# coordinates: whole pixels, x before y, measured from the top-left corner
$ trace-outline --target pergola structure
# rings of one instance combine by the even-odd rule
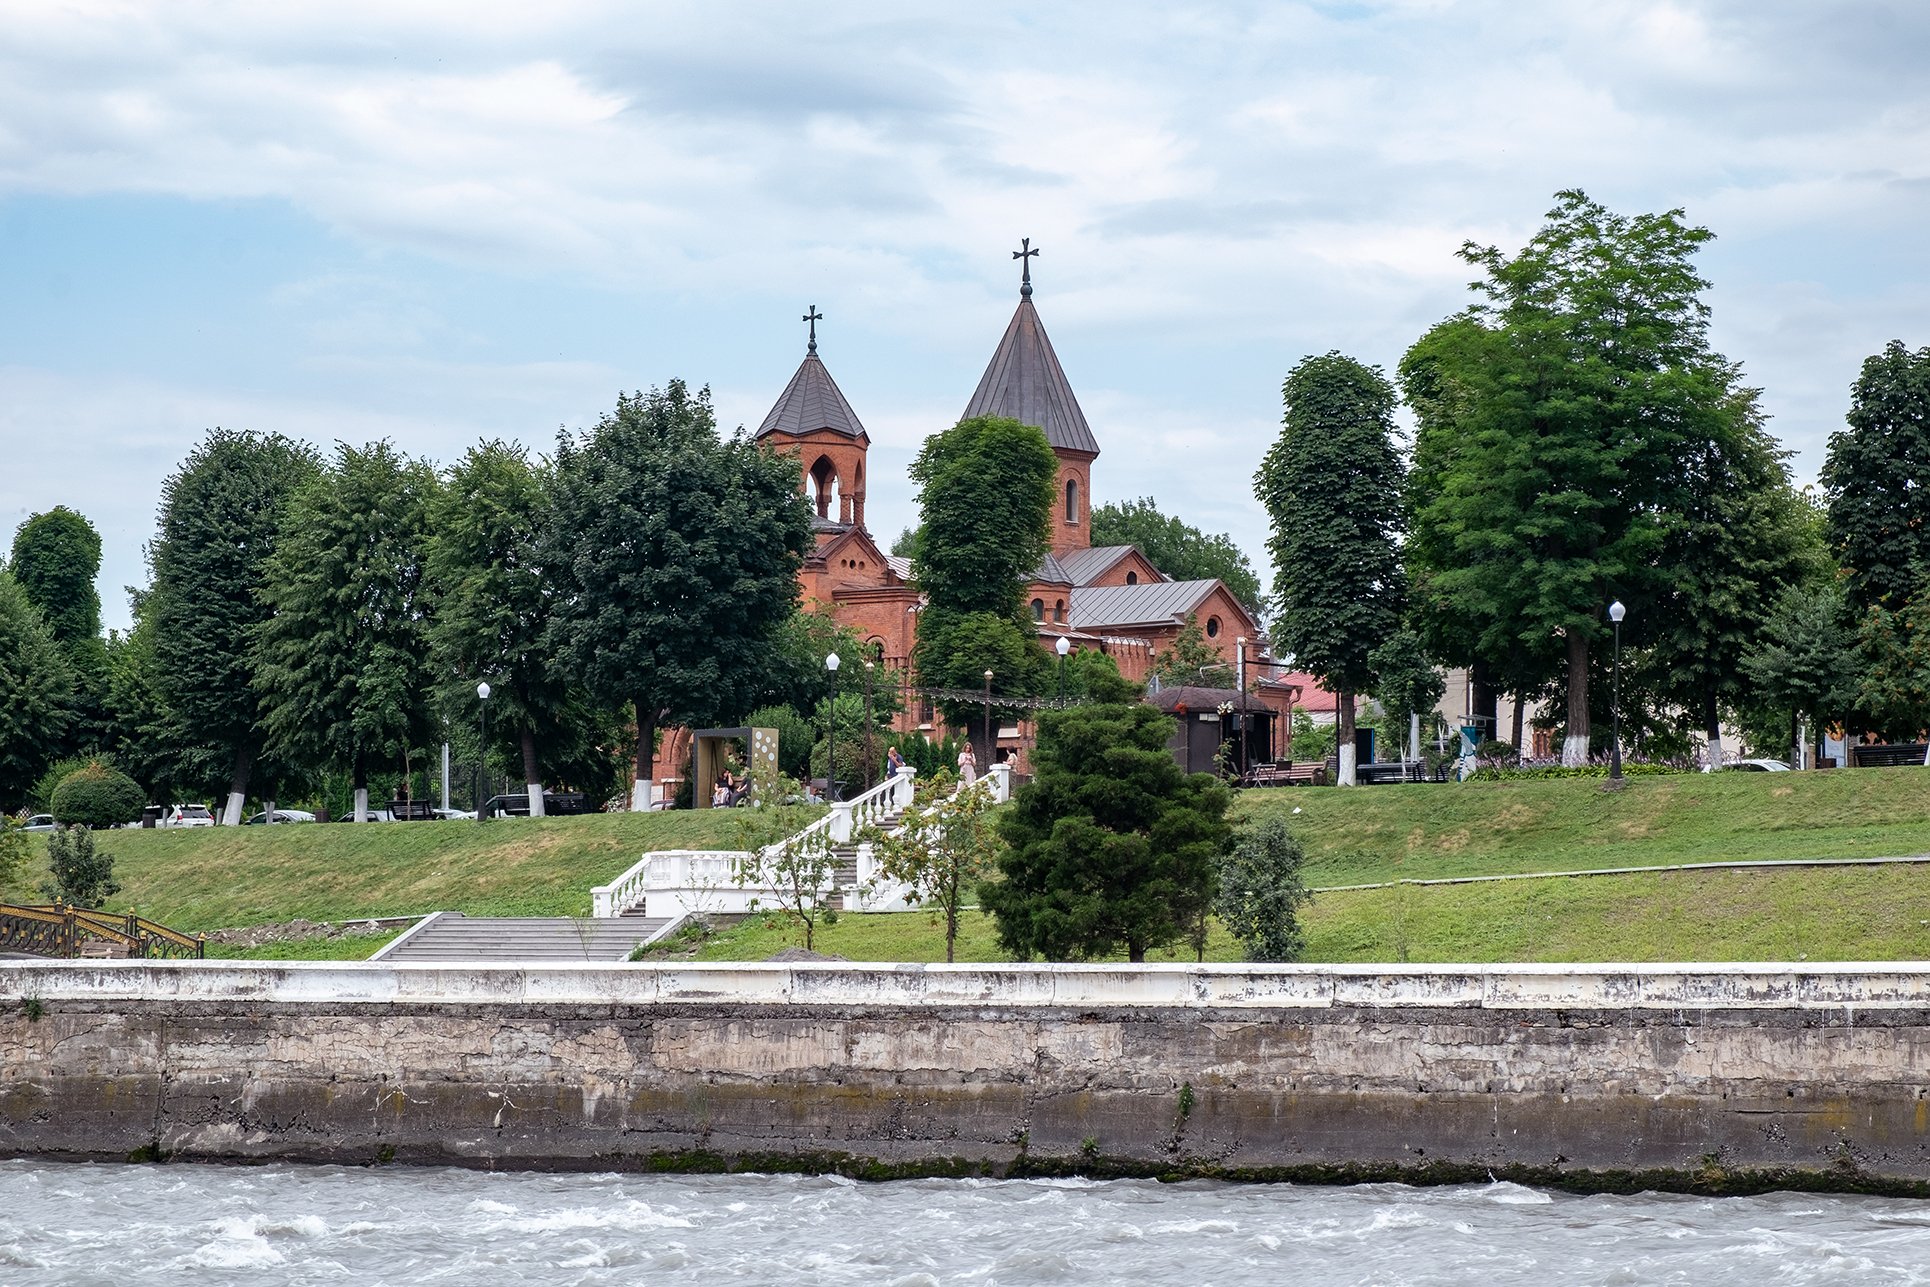
[[[768,728],[738,727],[692,730],[692,808],[711,808],[712,793],[722,774],[722,766],[730,743],[742,742],[747,749],[748,765],[753,778],[774,779],[778,766],[778,731]]]

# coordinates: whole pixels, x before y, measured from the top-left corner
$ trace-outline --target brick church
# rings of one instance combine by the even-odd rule
[[[1219,579],[1175,581],[1162,574],[1133,545],[1093,546],[1090,519],[1093,470],[1102,451],[1053,348],[1034,303],[1027,258],[1017,307],[960,419],[992,414],[1041,428],[1059,461],[1050,553],[1034,576],[1026,596],[1040,636],[1049,648],[1063,635],[1075,650],[1095,648],[1111,656],[1127,679],[1143,680],[1192,615],[1209,643],[1231,663],[1240,637],[1248,640],[1249,677],[1262,679],[1260,694],[1276,709],[1288,710],[1294,694],[1264,680],[1273,667],[1261,665],[1260,626]],[[869,439],[860,418],[818,355],[813,308],[808,353],[755,434],[758,440],[800,461],[801,487],[814,504],[816,545],[801,571],[804,605],[856,631],[885,666],[909,676],[921,597],[913,585],[910,560],[885,553],[865,523]],[[932,707],[909,694],[900,726],[938,732]],[[1001,754],[1022,754],[1023,730],[1007,727],[999,738]]]

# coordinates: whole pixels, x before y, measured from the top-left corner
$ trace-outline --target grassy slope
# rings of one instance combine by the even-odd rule
[[[1310,885],[1335,885],[1448,876],[1752,859],[1872,856],[1930,851],[1930,772],[1902,769],[1810,774],[1737,774],[1636,779],[1615,794],[1584,780],[1243,793],[1238,808],[1243,817],[1285,814],[1308,849]],[[1930,866],[1867,869],[1674,873],[1331,893],[1319,897],[1306,913],[1309,961],[1897,960],[1930,958]],[[818,948],[856,959],[942,960],[942,934],[929,917],[846,917],[819,936]],[[703,950],[705,959],[756,959],[799,939],[799,930],[753,923],[721,937]],[[961,933],[960,960],[1000,960],[989,922],[974,915]],[[1208,959],[1238,960],[1237,946],[1215,931]]]
[[[735,847],[745,813],[707,811],[600,815],[571,818],[371,824],[325,824],[101,833],[99,843],[115,856],[115,875],[123,888],[107,905],[112,910],[132,910],[187,931],[285,922],[297,918],[328,921],[456,909],[472,915],[563,915],[587,911],[591,888],[621,874],[646,850]],[[14,896],[35,899],[41,872],[15,883]]]

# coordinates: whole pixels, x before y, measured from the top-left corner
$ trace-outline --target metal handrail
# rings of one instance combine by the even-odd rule
[[[0,946],[67,959],[79,957],[82,937],[100,939],[125,945],[139,959],[191,953],[198,959],[205,959],[205,935],[188,935],[132,913],[117,914],[58,903],[47,905],[0,904]]]

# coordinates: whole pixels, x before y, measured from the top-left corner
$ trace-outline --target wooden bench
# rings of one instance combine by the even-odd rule
[[[434,808],[430,800],[392,799],[389,803],[389,811],[392,818],[397,821],[424,821],[435,820]]]
[[[1326,767],[1323,763],[1309,763],[1278,765],[1258,765],[1249,770],[1242,780],[1242,785],[1250,787],[1262,787],[1308,785],[1326,785],[1329,779]]]

